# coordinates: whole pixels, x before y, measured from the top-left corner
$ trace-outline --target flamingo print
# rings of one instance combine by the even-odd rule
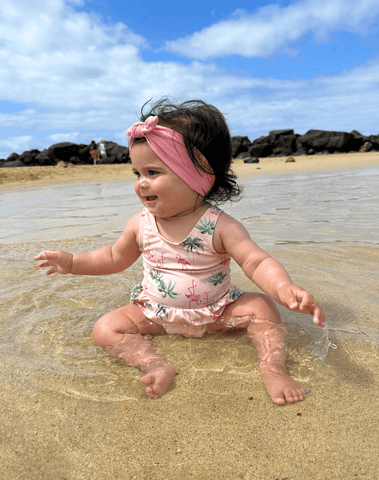
[[[185,294],[186,296],[189,300],[189,308],[192,308],[191,305],[192,302],[194,302],[198,305],[202,304],[201,303],[200,301],[201,295],[197,295],[195,292],[195,287],[196,287],[194,279],[192,281],[192,287],[189,287],[188,289],[191,295]]]
[[[191,263],[186,260],[179,254],[176,255],[177,260],[177,264],[178,263],[182,265],[182,270],[184,269],[188,269],[188,265],[191,265]]]
[[[162,253],[160,261],[159,259],[156,265],[157,268],[164,268],[164,263],[165,257],[164,259],[164,254]]]

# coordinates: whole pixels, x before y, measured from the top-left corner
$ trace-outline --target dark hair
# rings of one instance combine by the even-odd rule
[[[217,108],[200,100],[192,100],[184,102],[178,105],[170,103],[166,97],[152,106],[147,114],[142,111],[150,101],[144,104],[141,110],[140,120],[144,122],[149,116],[158,116],[158,124],[176,131],[182,135],[187,152],[193,163],[198,170],[215,176],[214,184],[204,197],[205,200],[217,203],[222,203],[228,200],[239,200],[242,192],[236,181],[236,177],[230,168],[232,159],[232,149],[230,132],[224,116]],[[196,155],[197,150],[205,157],[209,165],[205,164]],[[134,141],[146,141],[142,138]]]

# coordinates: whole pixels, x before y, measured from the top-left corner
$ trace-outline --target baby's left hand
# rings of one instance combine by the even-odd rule
[[[278,288],[278,294],[281,304],[291,310],[314,316],[313,317],[313,322],[318,326],[325,327],[325,314],[322,308],[310,293],[298,286],[289,284],[285,284]]]

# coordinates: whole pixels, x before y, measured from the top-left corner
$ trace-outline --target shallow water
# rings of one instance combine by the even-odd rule
[[[0,338],[1,354],[6,365],[1,374],[16,388],[31,391],[36,388],[35,378],[53,372],[69,375],[79,375],[97,378],[96,384],[112,380],[108,364],[113,361],[93,344],[91,333],[92,326],[99,317],[111,310],[128,303],[130,290],[141,276],[140,261],[125,273],[102,277],[44,276],[33,262],[33,256],[45,249],[59,249],[78,253],[92,250],[111,243],[120,235],[127,220],[141,208],[131,183],[115,182],[105,184],[65,185],[1,193],[0,247],[1,257],[1,291]],[[379,197],[378,192],[379,168],[370,167],[352,170],[243,179],[244,197],[240,202],[226,205],[225,210],[243,222],[256,242],[269,251],[280,251],[292,246],[330,246],[349,245],[373,247],[379,243]],[[325,357],[330,346],[327,331],[315,328],[306,316],[289,314],[285,310],[286,326],[289,332],[286,343],[293,369],[308,375],[307,368],[314,359]],[[229,340],[225,339],[222,364],[211,368],[225,368],[231,365]],[[232,272],[241,286],[248,290],[252,288],[234,265]],[[199,340],[203,346],[205,358],[214,338]],[[242,351],[249,345],[249,339],[238,340],[238,348]],[[314,259],[309,256],[309,263],[303,262],[299,267],[303,270],[314,265]],[[365,336],[376,342],[376,331],[369,332]],[[350,333],[359,333],[359,329],[350,328]],[[34,381],[26,381],[32,374]]]
[[[372,442],[358,444],[356,433],[370,411],[370,425],[359,433],[362,442],[376,434],[374,403],[378,397],[369,395],[376,375],[379,338],[378,303],[379,166],[340,171],[241,179],[246,191],[241,201],[223,208],[244,223],[254,240],[284,264],[294,281],[315,294],[327,313],[328,330],[314,327],[310,317],[279,308],[288,333],[285,345],[288,353],[286,364],[292,376],[311,394],[303,404],[281,409],[274,409],[258,377],[256,352],[245,333],[215,334],[198,339],[164,335],[154,337],[154,346],[179,370],[172,387],[158,402],[148,400],[138,379],[141,372],[124,364],[93,344],[91,331],[96,320],[104,314],[127,303],[132,286],[142,277],[140,260],[125,273],[101,277],[45,276],[32,257],[45,249],[59,249],[82,253],[111,243],[120,235],[128,218],[141,208],[130,183],[115,182],[38,188],[0,193],[0,397],[3,401],[1,436],[5,453],[1,470],[6,478],[54,479],[177,478],[204,478],[204,468],[209,468],[211,478],[356,478],[355,472],[375,472],[373,452],[368,462],[365,456]],[[357,420],[349,454],[357,469],[347,462],[342,442],[346,440],[346,415]],[[245,290],[255,290],[237,267],[232,265],[233,280]],[[337,345],[337,350],[329,349],[329,341]],[[270,456],[275,449],[277,466]],[[261,476],[254,474],[255,468],[262,469]],[[161,471],[162,458],[168,460]],[[345,390],[347,398],[340,403]]]

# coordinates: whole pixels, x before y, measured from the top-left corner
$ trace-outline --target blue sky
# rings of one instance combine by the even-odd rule
[[[252,140],[274,129],[291,128],[301,134],[312,128],[345,131],[357,130],[364,134],[379,134],[379,0],[357,0],[242,1],[236,2],[197,0],[184,4],[177,2],[81,0],[13,0],[0,4],[0,158],[34,148],[41,150],[61,141],[87,143],[104,139],[127,145],[125,131],[137,118],[140,108],[147,100],[170,96],[182,101],[199,98],[215,105],[225,114],[233,135],[246,135]]]

